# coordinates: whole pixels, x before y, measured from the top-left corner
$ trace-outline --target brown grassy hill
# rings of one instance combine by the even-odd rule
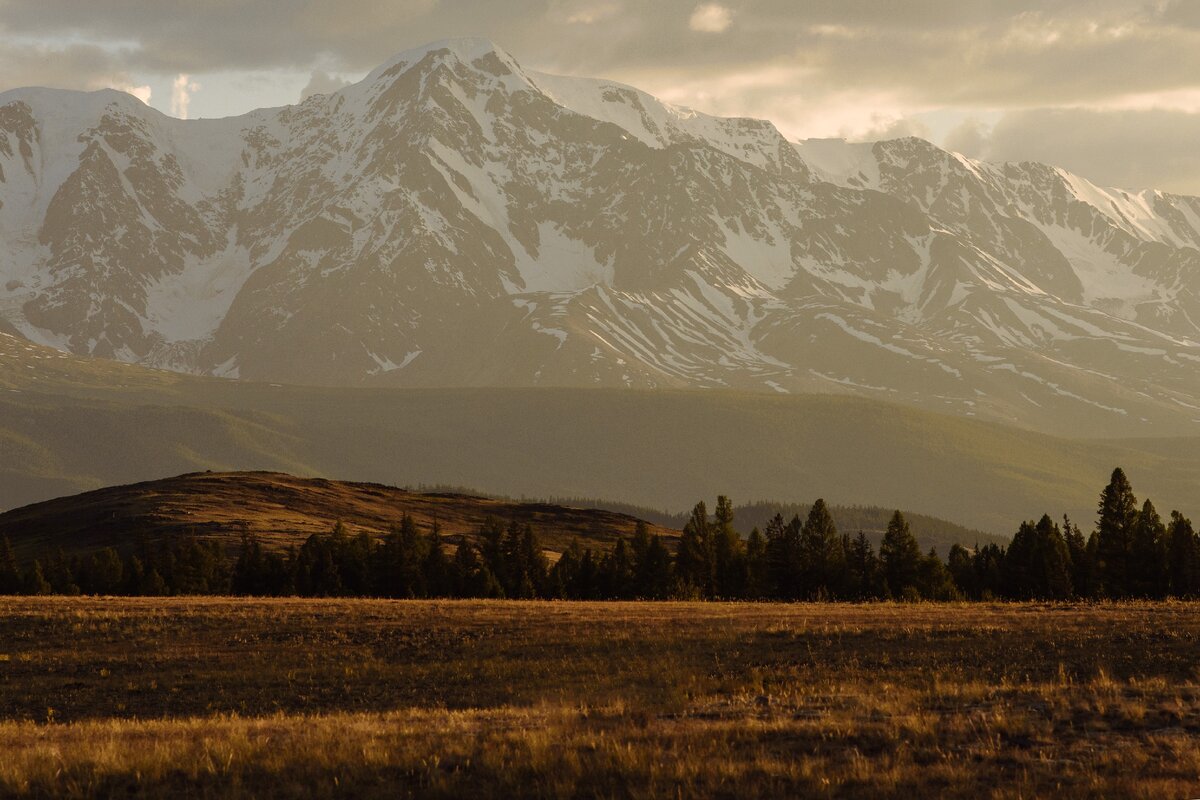
[[[488,517],[531,524],[548,550],[561,551],[578,537],[584,544],[608,549],[618,538],[632,534],[638,519],[622,513],[541,503],[525,503],[452,493],[421,493],[384,485],[298,477],[278,472],[203,472],[141,483],[110,487],[34,504],[0,514],[0,537],[9,536],[18,554],[27,557],[59,546],[76,551],[131,544],[138,533],[154,538],[189,534],[238,542],[243,529],[255,535],[268,547],[281,548],[301,544],[311,533],[327,533],[339,519],[355,534],[361,531],[380,536],[409,513],[422,530],[429,530],[436,520],[445,535],[474,534]],[[651,532],[674,538],[678,532],[651,523]]]

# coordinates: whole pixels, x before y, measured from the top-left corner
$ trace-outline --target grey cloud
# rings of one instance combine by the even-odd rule
[[[332,93],[350,84],[351,81],[335,76],[321,70],[314,70],[308,83],[301,92],[300,99],[302,101],[313,95]]]
[[[916,137],[929,139],[931,133],[929,127],[920,121],[909,118],[902,118],[884,122],[873,127],[865,132],[853,137],[860,141],[878,141],[909,137]]]
[[[1101,111],[1062,109],[1046,109],[1008,113],[990,131],[976,130],[976,153],[966,153],[994,161],[1038,161],[1059,166],[1086,177],[1097,184],[1131,189],[1156,188],[1187,194],[1200,194],[1200,149],[1195,145],[1200,139],[1200,114],[1175,111]],[[953,150],[964,140],[961,132],[957,143],[948,138],[944,144]]]
[[[986,158],[988,154],[988,147],[992,129],[980,120],[972,117],[965,120],[949,132],[941,144],[947,149],[974,158]]]
[[[1200,2],[1189,0],[859,0],[720,0],[737,22],[719,35],[697,33],[687,23],[701,0],[393,0],[190,0],[0,0],[0,90],[30,83],[87,87],[108,76],[188,73],[201,77],[208,71],[290,70],[313,75],[306,93],[336,88],[318,75],[364,73],[400,50],[445,37],[480,35],[495,40],[531,69],[620,79],[659,94],[680,86],[715,87],[693,102],[703,110],[754,115],[776,120],[803,119],[804,109],[857,103],[891,103],[880,115],[911,109],[1011,110],[1003,125],[990,133],[964,128],[954,134],[961,149],[992,147],[1006,153],[1045,153],[1080,132],[1048,132],[1047,125],[1080,120],[1073,112],[1059,118],[1019,113],[1020,108],[1101,105],[1127,95],[1200,87]],[[1110,161],[1141,165],[1142,173],[1106,167],[1120,182],[1142,184],[1175,174],[1184,152],[1155,161],[1153,147],[1176,144],[1169,129],[1145,130],[1145,139],[1105,117],[1110,145],[1079,140],[1080,153],[1107,153]],[[103,43],[60,48],[61,57],[49,57],[20,42],[44,40]],[[1128,141],[1137,154],[1111,159],[1116,141]],[[1025,130],[1047,129],[1048,140],[1037,149]],[[1076,160],[1105,167],[1102,158],[1079,155]],[[1192,117],[1171,117],[1190,131]]]
[[[126,55],[126,67],[169,73],[221,69],[312,68],[322,56],[344,71],[369,69],[395,52],[437,38],[462,35],[488,35],[531,66],[592,74],[617,71],[626,76],[650,69],[712,71],[783,61],[807,69],[813,81],[836,86],[874,84],[908,89],[916,96],[961,99],[1094,91],[1113,82],[1130,89],[1191,80],[1200,68],[1200,48],[1190,27],[1173,21],[1178,12],[1154,13],[1143,0],[916,0],[900,3],[887,0],[731,0],[725,3],[738,22],[719,37],[704,37],[702,47],[688,24],[697,0],[664,0],[652,3],[587,0],[393,0],[342,0],[336,3],[276,0],[183,3],[129,0],[0,0],[0,29],[26,36],[66,36],[137,43]],[[1049,45],[1020,40],[1023,27],[1033,34],[1055,31],[1060,38]],[[1107,36],[1103,31],[1128,29],[1124,38]]]
[[[82,90],[92,90],[108,86],[127,85],[131,82],[128,71],[124,67],[120,55],[99,46],[78,44],[60,47],[54,47],[23,44],[16,46],[0,47],[0,74],[5,82],[0,86],[0,91],[23,86],[45,86]]]

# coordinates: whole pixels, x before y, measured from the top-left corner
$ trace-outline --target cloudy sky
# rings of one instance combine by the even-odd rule
[[[532,70],[612,78],[633,84],[662,98],[712,113],[768,118],[792,138],[836,136],[858,139],[915,134],[973,156],[996,160],[1034,159],[1062,165],[1107,185],[1162,188],[1200,194],[1200,0],[653,0],[70,0],[0,0],[0,90],[31,84],[84,89],[115,87],[133,92],[166,113],[193,117],[222,116],[297,101],[305,92],[326,91],[359,77],[395,53],[433,40],[457,36],[483,36],[494,40]]]

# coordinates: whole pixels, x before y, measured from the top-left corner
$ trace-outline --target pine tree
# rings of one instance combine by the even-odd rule
[[[845,554],[839,552],[839,539],[836,526],[823,499],[817,499],[811,507],[807,518],[800,532],[799,547],[802,573],[801,582],[809,599],[830,598],[835,594],[836,578],[840,571]]]
[[[1193,598],[1200,594],[1200,543],[1190,520],[1177,511],[1172,511],[1169,528],[1167,549],[1168,553],[1168,583],[1170,595],[1181,598]]]
[[[746,568],[744,551],[741,539],[734,527],[734,514],[732,504],[727,496],[718,496],[711,534],[712,538],[713,578],[712,595],[729,598],[741,597],[745,591],[746,577]]]
[[[166,582],[156,567],[151,567],[146,573],[138,594],[144,596],[166,596],[170,594],[170,590]]]
[[[24,581],[9,538],[5,537],[0,542],[0,595],[15,595],[22,591]]]
[[[627,599],[633,597],[635,591],[634,584],[635,566],[630,549],[626,544],[625,540],[620,539],[611,552],[602,560],[600,568],[600,583],[602,596],[608,599]]]
[[[1074,595],[1081,598],[1090,598],[1095,596],[1097,589],[1096,567],[1094,557],[1094,547],[1089,547],[1089,543],[1080,530],[1071,520],[1069,516],[1064,515],[1063,530],[1071,568],[1071,579]]]
[[[923,557],[918,544],[901,512],[896,510],[888,525],[880,546],[880,557],[887,587],[891,597],[899,599],[905,596],[907,590],[916,589]]]
[[[22,593],[28,595],[48,595],[54,592],[51,585],[44,575],[40,560],[34,560],[25,576]]]
[[[808,595],[807,588],[804,583],[804,563],[801,545],[801,531],[804,525],[797,514],[785,525],[780,515],[776,514],[769,524],[767,530],[768,559],[775,598],[786,600],[796,600]]]
[[[76,568],[73,562],[60,546],[48,561],[45,573],[45,578],[49,583],[54,594],[65,595],[79,595],[81,591],[75,576]]]
[[[1113,472],[1109,483],[1100,494],[1097,530],[1097,564],[1100,589],[1106,596],[1115,598],[1128,597],[1132,590],[1129,564],[1132,556],[1133,542],[1133,531],[1139,512],[1131,486],[1122,469],[1116,468]]]
[[[1147,499],[1136,518],[1131,535],[1131,556],[1129,562],[1129,580],[1130,592],[1133,596],[1147,598],[1162,598],[1167,590],[1167,533],[1166,528],[1151,501]]]
[[[788,592],[792,583],[790,565],[792,558],[790,544],[786,540],[787,527],[780,513],[776,513],[768,523],[765,530],[768,585],[768,597],[780,599],[790,599]]]
[[[960,544],[956,543],[950,549],[947,562],[947,567],[956,586],[963,595],[974,600],[979,599],[979,587],[976,579],[974,555]]]
[[[1002,567],[1007,553],[995,543],[979,547],[977,544],[974,559],[975,579],[979,600],[991,600],[1002,595]]]
[[[683,528],[675,562],[675,576],[683,592],[693,591],[704,597],[712,596],[714,574],[711,547],[710,527],[705,502],[699,502],[694,508],[690,518]]]
[[[878,598],[883,594],[882,578],[880,572],[880,565],[873,548],[865,533],[860,530],[847,549],[848,598],[859,600]]]
[[[80,572],[80,581],[82,590],[89,594],[96,595],[110,595],[119,592],[122,584],[124,566],[117,551],[113,547],[108,547],[94,553],[88,558]]]
[[[647,599],[665,599],[670,595],[673,578],[670,554],[660,535],[654,535],[642,555],[636,557],[637,592],[639,597]]]
[[[951,601],[960,599],[961,595],[958,590],[949,571],[938,555],[935,548],[931,548],[929,552],[922,560],[918,569],[917,589],[920,596],[926,599],[940,601]]]
[[[140,558],[136,555],[130,554],[124,563],[121,593],[126,596],[137,596],[141,594],[141,587],[145,577],[145,568]]]
[[[425,596],[432,597],[443,597],[450,596],[453,591],[452,570],[451,564],[446,555],[439,526],[435,521],[428,536],[422,568]]]
[[[1033,598],[1033,580],[1031,575],[1036,549],[1036,526],[1031,520],[1022,523],[1007,549],[1001,566],[1002,582],[1002,596],[1009,599],[1025,600]]]
[[[746,577],[744,588],[744,596],[749,599],[763,599],[770,596],[770,574],[766,539],[756,526],[747,539],[745,549]]]

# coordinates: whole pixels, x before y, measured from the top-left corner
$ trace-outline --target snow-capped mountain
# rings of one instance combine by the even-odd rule
[[[530,73],[489,41],[453,40],[402,53],[353,86],[291,106],[220,120],[182,121],[165,117],[126,94],[23,89],[0,94],[0,325],[64,350],[192,372],[282,382],[424,386],[565,385],[641,387],[725,387],[785,392],[851,392],[1058,431],[1092,434],[1200,431],[1200,198],[1104,189],[1049,165],[978,163],[914,138],[857,145],[833,139],[790,143],[767,121],[717,118],[671,106],[620,83]]]

